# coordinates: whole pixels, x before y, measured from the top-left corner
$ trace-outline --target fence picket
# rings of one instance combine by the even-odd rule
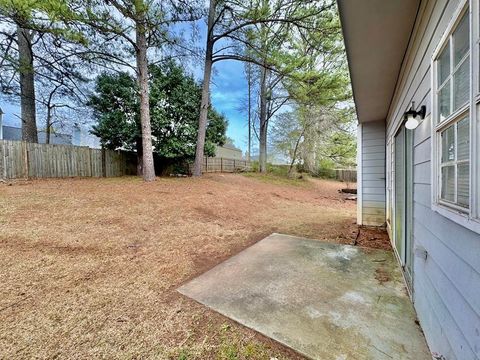
[[[45,144],[27,143],[22,141],[0,140],[0,179],[39,178],[48,178],[55,177],[59,178],[70,177],[100,177],[105,172],[110,176],[120,176],[124,175],[135,174],[136,168],[134,164],[130,164],[131,158],[125,152],[109,150],[104,151],[106,163],[104,169],[102,162],[102,150],[85,147],[65,145]]]
[[[94,149],[86,147],[63,145],[27,143],[22,141],[0,140],[0,179],[41,178],[88,177],[100,177],[105,176],[112,177],[136,174],[136,157],[132,154],[121,151]],[[251,171],[251,163],[245,160],[222,158],[205,158],[202,172],[224,172]]]
[[[203,173],[225,172],[227,173],[231,172],[244,171],[252,171],[252,165],[250,161],[246,160],[233,159],[225,158],[219,158],[205,157],[203,163]],[[193,163],[190,167],[190,173],[193,169]]]

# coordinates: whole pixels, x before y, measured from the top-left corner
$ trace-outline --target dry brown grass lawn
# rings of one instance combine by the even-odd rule
[[[160,178],[154,183],[144,183],[137,178],[41,180],[0,185],[0,358],[35,358],[230,359],[301,358],[293,352],[237,324],[176,293],[176,287],[271,233],[277,232],[351,244],[358,233],[354,224],[355,203],[344,200],[337,191],[343,184],[329,181],[308,180],[303,183],[274,182],[240,175],[209,175],[201,179],[181,178]]]

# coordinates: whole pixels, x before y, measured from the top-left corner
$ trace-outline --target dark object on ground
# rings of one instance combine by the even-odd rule
[[[354,189],[344,188],[340,190],[340,192],[345,193],[353,194],[357,194],[357,189]]]

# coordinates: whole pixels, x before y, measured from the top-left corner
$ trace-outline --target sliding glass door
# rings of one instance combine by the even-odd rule
[[[399,130],[395,137],[394,148],[395,155],[394,160],[395,171],[394,188],[394,211],[393,231],[395,248],[404,271],[408,286],[412,289],[413,261],[413,233],[412,231],[413,225],[413,146],[412,141],[413,133],[402,126]]]

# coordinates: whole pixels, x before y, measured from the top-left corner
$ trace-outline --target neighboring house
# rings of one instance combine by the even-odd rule
[[[51,133],[50,138],[50,144],[64,145],[87,146],[91,148],[100,148],[100,140],[95,136],[90,134],[86,128],[75,125],[73,128],[72,135],[61,133]],[[0,139],[9,140],[15,140],[22,141],[22,135],[21,128],[12,126],[7,126],[3,125]],[[45,131],[41,130],[38,133],[38,139],[39,143],[46,143],[46,135]]]
[[[10,126],[2,126],[3,132],[3,140],[15,140],[22,141],[22,132],[21,128],[14,127]],[[57,133],[50,133],[50,144],[67,145],[72,145],[72,136],[67,134]],[[38,143],[46,143],[46,133],[43,131],[38,131]]]
[[[243,159],[243,154],[241,149],[237,148],[232,144],[227,143],[222,146],[216,146],[216,153],[215,157],[219,158],[236,159]]]
[[[87,146],[91,148],[101,148],[100,139],[94,135],[90,133],[91,128],[86,125],[82,125],[77,123],[74,123],[72,131],[72,144],[78,146]]]
[[[358,118],[358,223],[364,225],[386,225],[397,256],[403,268],[407,285],[431,351],[438,354],[438,359],[480,359],[480,86],[479,82],[480,0],[338,0]],[[426,106],[426,116],[414,130],[406,130],[404,115],[411,106],[413,100],[417,111]]]

